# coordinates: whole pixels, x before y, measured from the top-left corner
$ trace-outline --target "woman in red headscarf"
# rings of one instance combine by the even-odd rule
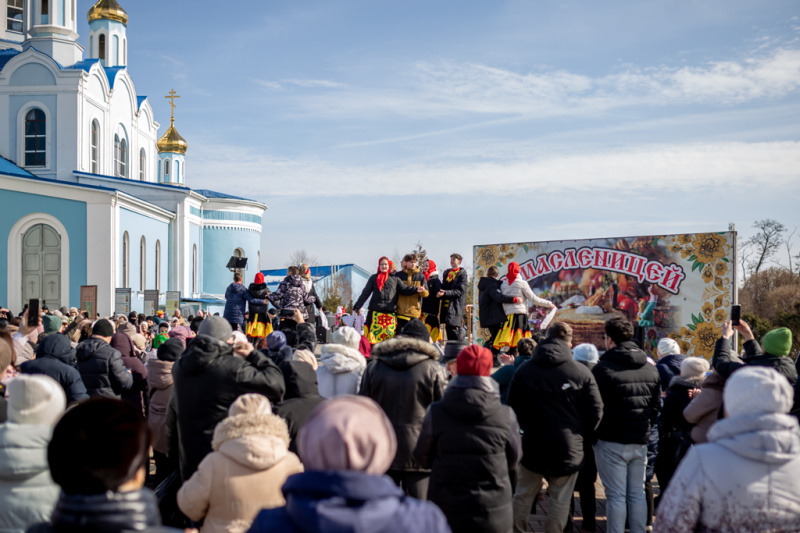
[[[246,331],[249,340],[255,344],[257,343],[259,339],[264,338],[273,332],[267,305],[263,303],[270,292],[266,284],[262,273],[258,272],[255,277],[254,282],[249,285],[248,291],[251,296],[258,299],[260,303],[256,303],[248,302],[248,319]]]
[[[434,342],[438,342],[443,340],[442,330],[440,326],[440,308],[442,300],[436,296],[443,286],[434,260],[425,259],[422,264],[422,270],[427,282],[429,292],[429,296],[423,299],[421,308],[422,314],[422,319],[425,323],[429,331]]]
[[[509,347],[511,352],[515,352],[518,341],[523,338],[530,338],[531,334],[528,322],[528,302],[533,305],[544,307],[549,309],[554,307],[554,304],[547,300],[540,298],[534,294],[528,283],[520,274],[520,266],[515,262],[510,262],[507,274],[501,285],[501,294],[517,298],[517,303],[502,303],[507,319],[502,329],[496,338],[494,344],[495,348]]]
[[[394,336],[396,332],[397,324],[396,314],[397,298],[399,294],[410,295],[420,293],[422,288],[408,287],[399,277],[393,275],[396,266],[386,257],[380,257],[377,273],[371,276],[353,307],[353,312],[358,313],[368,298],[370,298],[364,334],[373,345]]]

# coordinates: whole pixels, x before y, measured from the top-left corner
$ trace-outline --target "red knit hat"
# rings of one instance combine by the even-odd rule
[[[458,375],[487,376],[491,376],[491,371],[493,367],[493,355],[491,351],[483,347],[476,345],[471,345],[461,351],[457,357],[456,364]]]
[[[260,284],[264,283],[264,277],[263,273],[259,272],[255,275],[254,283],[256,284]]]

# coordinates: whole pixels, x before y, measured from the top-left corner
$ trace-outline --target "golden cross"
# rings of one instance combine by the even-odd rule
[[[180,98],[174,90],[175,89],[172,89],[167,97],[166,95],[165,98],[170,100],[171,110],[171,120],[175,119],[174,118],[174,110],[176,106],[175,105],[174,101],[176,98]]]

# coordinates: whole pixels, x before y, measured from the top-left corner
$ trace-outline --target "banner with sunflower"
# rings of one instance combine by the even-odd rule
[[[521,266],[520,276],[527,281],[536,294],[557,304],[559,309],[555,319],[566,322],[573,327],[573,345],[588,341],[604,351],[603,322],[617,316],[623,316],[638,326],[645,350],[653,354],[659,340],[665,336],[677,340],[683,353],[711,358],[722,323],[729,318],[730,307],[736,299],[736,232],[690,234],[646,236],[582,240],[480,245],[474,247],[474,311],[479,314],[477,282],[491,266],[496,266],[504,280],[508,263],[516,262]],[[534,310],[529,320],[535,330],[543,314]],[[486,340],[489,336],[488,331],[475,329],[476,338]]]

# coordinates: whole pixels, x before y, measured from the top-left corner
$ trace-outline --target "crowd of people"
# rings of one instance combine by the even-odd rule
[[[663,337],[653,358],[635,342],[634,325],[622,316],[605,321],[602,346],[574,343],[572,327],[557,320],[534,332],[527,319],[534,306],[548,311],[556,306],[533,293],[513,262],[503,281],[494,267],[477,283],[481,326],[491,334],[483,346],[464,342],[463,321],[468,279],[457,253],[440,277],[434,261],[408,254],[398,269],[384,256],[353,306],[354,315],[366,305],[363,328],[333,323],[332,342],[320,344],[317,329],[321,305],[306,264],[291,267],[276,291],[269,291],[260,273],[247,288],[238,272],[228,289],[222,317],[198,311],[196,315],[92,317],[78,309],[42,310],[39,318],[0,309],[0,532],[97,532],[198,530],[202,532],[528,532],[531,510],[547,497],[546,532],[597,531],[596,483],[599,477],[606,495],[606,531],[621,533],[704,531],[800,531],[800,427],[797,420],[797,376],[790,330],[781,327],[756,340],[747,323],[725,324],[711,361],[682,354],[676,341]],[[742,356],[734,350],[734,332],[743,338]],[[576,491],[582,512],[576,517]]]

